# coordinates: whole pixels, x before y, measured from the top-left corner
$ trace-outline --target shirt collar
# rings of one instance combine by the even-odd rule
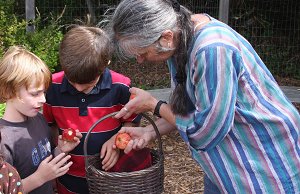
[[[110,72],[111,71],[107,68],[105,68],[99,80],[96,85],[89,94],[99,94],[101,90],[108,89],[110,89],[112,84],[112,78]],[[62,93],[64,92],[68,92],[73,95],[80,93],[70,84],[65,75],[64,76],[60,92]]]

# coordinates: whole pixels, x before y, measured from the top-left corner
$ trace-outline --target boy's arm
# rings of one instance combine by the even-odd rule
[[[43,185],[46,181],[42,180],[40,177],[36,176],[36,172],[34,173],[23,179],[22,178],[22,183],[24,190],[25,193],[28,193],[37,188]]]

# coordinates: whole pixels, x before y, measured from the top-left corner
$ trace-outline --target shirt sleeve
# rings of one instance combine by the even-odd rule
[[[239,54],[232,49],[222,45],[218,46],[208,46],[199,50],[196,54],[191,68],[189,71],[189,77],[191,85],[190,89],[193,93],[195,104],[195,111],[184,117],[176,116],[176,123],[181,133],[183,133],[186,137],[185,141],[186,141],[195,149],[205,151],[217,145],[221,141],[222,141],[231,129],[233,123],[237,90],[237,73],[236,68],[238,68],[241,58]]]
[[[14,147],[14,141],[15,143],[14,135],[8,134],[3,132],[2,134],[1,147],[1,151],[4,156],[5,161],[10,164],[13,165],[14,165],[14,155],[13,157],[14,151],[13,153]],[[9,137],[11,138],[6,138]]]

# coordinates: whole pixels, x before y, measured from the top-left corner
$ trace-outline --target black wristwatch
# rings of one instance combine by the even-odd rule
[[[160,118],[161,118],[161,116],[159,112],[160,110],[161,105],[163,104],[167,104],[167,102],[165,101],[159,100],[154,110],[153,116],[154,115]]]

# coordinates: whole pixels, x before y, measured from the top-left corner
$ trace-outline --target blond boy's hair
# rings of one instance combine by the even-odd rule
[[[4,55],[0,62],[0,103],[4,103],[8,100],[17,96],[17,92],[21,86],[25,86],[27,90],[34,80],[35,82],[35,86],[38,87],[44,84],[45,89],[47,89],[51,82],[51,73],[47,65],[38,57],[34,54],[28,51],[24,48],[20,46],[11,46],[8,50]]]

